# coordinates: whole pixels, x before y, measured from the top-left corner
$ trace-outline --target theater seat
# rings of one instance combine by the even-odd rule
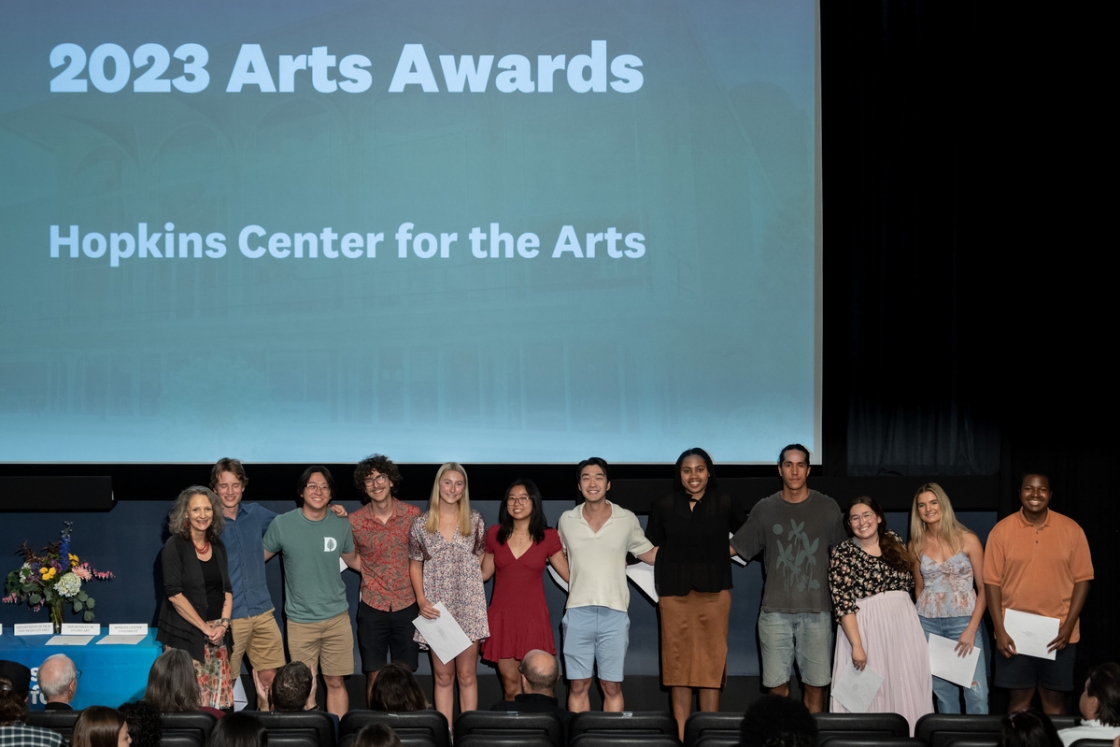
[[[450,731],[445,717],[437,711],[431,710],[395,713],[359,709],[350,711],[343,716],[340,726],[340,747],[349,747],[360,729],[367,724],[384,723],[393,729],[405,747],[450,747]]]
[[[517,736],[543,738],[555,747],[563,747],[566,743],[563,725],[557,715],[549,713],[521,712],[469,711],[460,714],[456,719],[454,727],[455,745],[459,744],[461,739],[468,736],[487,735],[496,737]]]
[[[679,744],[676,720],[667,712],[598,712],[588,711],[573,715],[568,728],[570,745],[575,738],[588,733],[604,733],[609,735],[644,736],[666,735],[672,737],[674,743]]]
[[[823,744],[829,737],[836,736],[851,738],[897,737],[904,738],[910,737],[910,725],[902,715],[891,713],[817,713],[813,715],[818,727],[818,744]]]
[[[335,747],[336,743],[334,722],[330,715],[321,711],[279,712],[246,711],[242,711],[261,720],[269,735],[269,747]]]

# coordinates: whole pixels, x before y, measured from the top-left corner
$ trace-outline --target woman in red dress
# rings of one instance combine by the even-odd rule
[[[502,683],[505,700],[512,701],[521,691],[519,666],[524,655],[535,648],[556,654],[550,618],[545,598],[542,576],[546,562],[550,562],[566,583],[569,574],[568,565],[557,532],[547,526],[540,491],[532,481],[520,479],[509,485],[499,511],[499,523],[488,529],[482,568],[483,580],[494,577],[494,588],[488,614],[490,634],[483,647],[482,658],[497,664]]]

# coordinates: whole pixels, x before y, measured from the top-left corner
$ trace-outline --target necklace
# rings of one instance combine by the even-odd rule
[[[194,544],[192,539],[192,544],[197,554],[202,555],[206,554],[210,549],[210,542],[206,539],[201,547],[197,544]]]

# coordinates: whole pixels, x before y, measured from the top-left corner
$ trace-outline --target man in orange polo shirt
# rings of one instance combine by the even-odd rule
[[[1074,689],[1073,674],[1076,644],[1079,639],[1078,619],[1094,575],[1088,544],[1084,532],[1075,521],[1048,509],[1051,496],[1049,481],[1045,474],[1024,474],[1020,490],[1021,510],[999,522],[989,534],[984,565],[984,579],[989,611],[993,620],[996,648],[1003,656],[996,658],[994,683],[1011,692],[1009,713],[1028,709],[1036,689],[1047,715],[1062,715],[1065,711],[1065,694]],[[1048,644],[1048,650],[1056,653],[1055,661],[1019,654],[1004,625],[1004,612],[1010,609],[1059,619],[1059,634]]]

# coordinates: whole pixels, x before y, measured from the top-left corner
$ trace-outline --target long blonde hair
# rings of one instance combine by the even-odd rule
[[[425,531],[432,533],[439,531],[440,521],[440,495],[439,488],[442,477],[448,472],[456,472],[462,475],[464,483],[462,496],[458,503],[458,532],[463,536],[471,536],[472,532],[469,501],[469,490],[467,473],[461,465],[453,462],[443,464],[439,469],[432,487],[428,516],[425,526]]]
[[[941,517],[937,534],[944,544],[955,554],[963,549],[965,534],[970,531],[957,520],[949,499],[946,493],[935,481],[921,485],[916,492],[913,499],[910,520],[910,537],[908,545],[909,552],[915,561],[919,561],[926,545],[929,531],[925,523],[921,518],[918,511],[918,498],[922,493],[933,493],[938,501]]]

